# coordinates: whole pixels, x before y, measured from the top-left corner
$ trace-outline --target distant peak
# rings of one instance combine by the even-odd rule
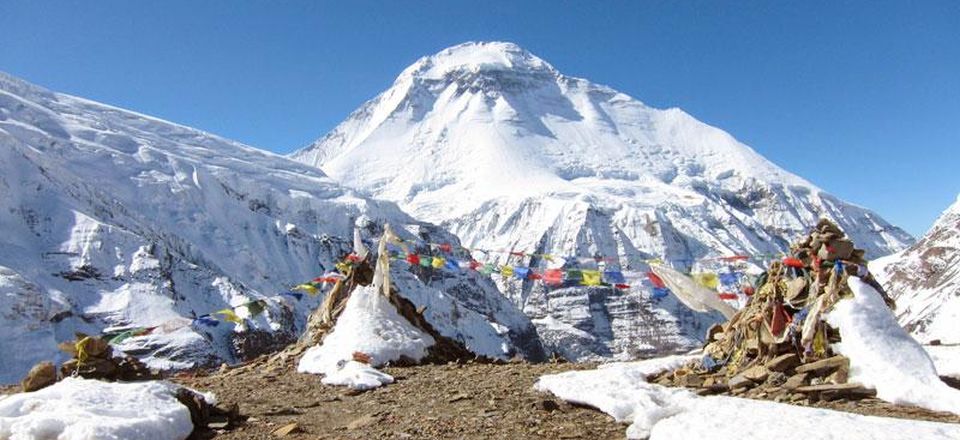
[[[514,43],[510,42],[495,41],[491,42],[468,42],[447,48],[431,56],[423,57],[405,70],[401,76],[413,76],[430,79],[441,79],[452,73],[467,72],[477,73],[482,72],[512,71],[523,72],[544,72],[555,73],[555,69],[550,64]]]

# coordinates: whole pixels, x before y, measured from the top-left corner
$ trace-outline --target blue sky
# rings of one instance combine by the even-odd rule
[[[281,153],[289,152],[323,135],[359,105],[389,86],[400,71],[420,57],[468,40],[510,40],[527,48],[565,73],[608,85],[657,107],[679,107],[705,122],[721,127],[768,158],[846,200],[869,207],[915,235],[923,233],[960,190],[960,1],[869,2],[639,1],[622,2],[446,1],[321,2],[309,1],[54,1],[4,0],[0,4],[0,69],[48,88],[143,112]]]

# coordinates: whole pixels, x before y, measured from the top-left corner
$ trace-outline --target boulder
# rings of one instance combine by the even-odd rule
[[[46,387],[53,384],[57,381],[57,372],[53,362],[42,362],[31,368],[26,377],[21,381],[21,385],[23,392],[32,392]]]
[[[773,358],[765,364],[767,369],[773,372],[786,372],[791,370],[800,365],[800,357],[794,353],[788,353]]]
[[[832,357],[809,363],[798,366],[795,370],[798,373],[810,373],[819,376],[824,376],[840,368],[849,368],[849,359],[841,355],[837,355]]]

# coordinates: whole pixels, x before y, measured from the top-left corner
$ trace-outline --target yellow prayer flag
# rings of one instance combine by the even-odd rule
[[[703,272],[705,273],[698,273],[692,274],[693,279],[699,284],[707,288],[712,289],[716,289],[719,284],[719,279],[716,273]]]
[[[442,257],[440,257],[435,256],[432,260],[432,267],[436,269],[439,269],[444,267],[445,261]]]
[[[317,295],[319,292],[318,288],[311,284],[302,284],[294,287],[292,290],[298,290],[303,291],[313,296]]]
[[[581,284],[588,286],[597,286],[601,284],[601,272],[594,270],[581,270],[582,278]]]
[[[215,312],[215,314],[223,316],[224,320],[238,324],[241,324],[243,321],[233,310],[228,308]]]
[[[513,275],[514,271],[513,267],[508,265],[505,265],[501,267],[501,275],[505,277],[509,277]]]

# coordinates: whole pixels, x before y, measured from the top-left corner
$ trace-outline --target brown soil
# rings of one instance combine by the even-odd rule
[[[222,403],[238,403],[242,414],[250,418],[241,427],[221,432],[204,432],[199,438],[234,439],[278,439],[272,431],[292,423],[298,424],[298,431],[281,438],[302,439],[479,439],[484,438],[623,439],[626,427],[600,412],[589,408],[573,406],[551,396],[533,390],[532,386],[541,375],[594,368],[595,364],[541,364],[513,363],[500,365],[472,363],[385,368],[398,381],[394,384],[359,394],[353,393],[344,388],[322,385],[318,376],[293,373],[266,373],[256,365],[198,377],[177,377],[176,381],[199,390],[214,392]],[[865,399],[854,402],[801,402],[802,405],[870,415],[954,423],[960,423],[960,416],[889,404],[876,399]]]
[[[204,377],[179,378],[175,381],[202,391],[214,392],[222,403],[239,403],[241,413],[250,418],[241,427],[215,435],[215,439],[277,439],[273,431],[291,423],[297,423],[300,431],[282,438],[301,439],[475,439],[498,438],[521,439],[545,438],[562,439],[623,439],[626,426],[615,423],[612,418],[596,410],[572,406],[531,388],[541,375],[596,367],[590,364],[455,364],[389,368],[383,370],[395,377],[396,383],[356,395],[345,388],[322,385],[318,376],[290,372],[278,375],[266,374],[254,368],[235,370]]]

